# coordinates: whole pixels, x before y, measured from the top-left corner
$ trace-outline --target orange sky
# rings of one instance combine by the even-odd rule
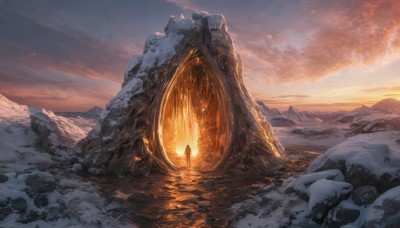
[[[224,14],[236,48],[243,60],[245,82],[254,98],[265,102],[269,106],[284,110],[291,104],[303,110],[332,111],[353,109],[363,104],[370,105],[379,100],[390,97],[400,98],[400,0],[338,0],[334,1],[304,0],[295,1],[287,0],[253,0],[249,1],[233,0],[210,1],[173,0],[130,1],[114,4],[105,0],[101,0],[95,5],[80,1],[59,2],[44,0],[39,2],[0,1],[0,10],[3,16],[0,20],[2,31],[0,38],[0,92],[18,102],[36,107],[43,107],[56,111],[84,111],[96,105],[103,106],[119,91],[125,66],[131,55],[141,53],[145,38],[152,32],[162,31],[170,15],[181,15],[190,16],[193,11],[200,10]]]

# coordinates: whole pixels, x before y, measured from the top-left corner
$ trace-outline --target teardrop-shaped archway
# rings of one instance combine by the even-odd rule
[[[204,55],[202,51],[197,49],[190,51],[188,55],[177,69],[167,86],[166,92],[162,100],[158,122],[158,136],[161,147],[168,161],[178,167],[186,166],[185,149],[186,145],[190,146],[192,151],[191,160],[193,166],[198,169],[205,170],[211,170],[222,159],[230,144],[232,130],[232,116],[231,105],[227,95],[225,86],[219,71],[213,62]]]

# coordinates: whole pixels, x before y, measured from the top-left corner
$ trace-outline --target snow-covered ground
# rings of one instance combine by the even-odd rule
[[[275,183],[264,187],[254,197],[231,206],[231,213],[236,227],[396,227],[400,227],[400,172],[400,128],[399,115],[372,112],[360,117],[356,117],[352,123],[342,123],[335,121],[311,124],[299,123],[290,127],[273,127],[274,131],[282,144],[287,148],[311,147],[330,148],[319,156],[309,165],[307,173],[283,179],[281,183]],[[287,160],[298,159],[302,155],[296,156],[287,156]],[[305,153],[300,149],[298,153]]]
[[[125,224],[112,216],[112,210],[115,206],[115,202],[110,202],[102,194],[98,186],[75,173],[82,167],[74,162],[79,162],[78,155],[68,140],[64,141],[65,137],[74,142],[84,138],[93,125],[95,121],[82,118],[67,118],[58,116],[49,111],[29,108],[15,103],[0,94],[0,227],[132,227],[133,225]],[[38,118],[37,126],[42,130],[38,132],[33,132],[31,124],[31,116]],[[51,141],[53,145],[51,149],[37,145],[40,140],[40,135],[43,140]],[[51,130],[50,134],[45,137],[41,134],[47,130]],[[85,127],[79,127],[75,124],[80,124]]]

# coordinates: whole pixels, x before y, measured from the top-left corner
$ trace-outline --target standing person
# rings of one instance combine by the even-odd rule
[[[190,168],[191,164],[190,158],[191,154],[191,149],[189,145],[187,145],[185,149],[185,154],[186,156],[187,166],[189,166]]]

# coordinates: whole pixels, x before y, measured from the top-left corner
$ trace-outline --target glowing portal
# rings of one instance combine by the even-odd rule
[[[169,161],[178,166],[184,166],[185,148],[187,144],[191,147],[193,162],[195,166],[204,169],[209,169],[219,161],[228,147],[231,133],[232,117],[230,113],[226,92],[220,80],[216,75],[215,68],[208,64],[204,56],[192,52],[193,57],[188,57],[177,70],[167,88],[163,100],[159,120],[158,134],[161,145]]]

